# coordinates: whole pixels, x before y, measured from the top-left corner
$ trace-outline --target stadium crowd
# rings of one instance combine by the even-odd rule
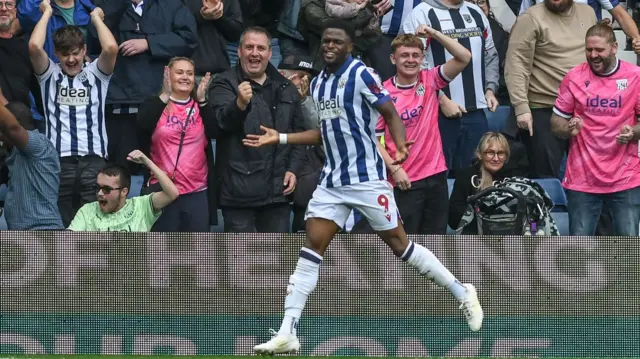
[[[515,175],[540,180],[565,209],[569,235],[637,235],[640,222],[640,163],[636,115],[640,114],[638,66],[619,59],[622,52],[640,53],[639,27],[619,0],[542,0],[538,5],[526,0],[105,0],[0,0],[0,131],[3,144],[2,182],[7,184],[4,212],[8,230],[208,232],[215,226],[226,232],[296,232],[305,230],[305,212],[316,188],[349,185],[351,176],[367,176],[359,161],[368,150],[380,152],[379,171],[386,171],[407,234],[442,234],[457,228],[467,207],[467,197],[499,180]],[[339,39],[323,38],[324,23],[340,19],[354,29],[350,57],[371,67],[366,81],[372,93],[388,92],[412,143],[410,155],[402,165],[394,162],[397,152],[388,123],[381,118],[365,118],[374,132],[361,133],[349,122],[340,130],[338,118],[328,120],[336,134],[327,144],[309,146],[280,144],[249,147],[247,137],[273,129],[283,134],[326,128],[326,115],[349,103],[356,116],[368,116],[357,107],[348,80],[355,72],[340,68],[331,91],[345,102],[316,101],[313,85],[328,58],[337,56],[347,46]],[[356,210],[339,227],[360,234],[373,230]],[[357,173],[351,174],[347,164],[337,178],[322,169],[337,159],[343,163],[356,162]],[[507,26],[493,14],[495,3],[518,19]],[[353,135],[355,144],[344,141],[340,131]],[[374,148],[368,147],[366,137],[378,136]],[[602,21],[602,9],[611,13],[609,21]]]

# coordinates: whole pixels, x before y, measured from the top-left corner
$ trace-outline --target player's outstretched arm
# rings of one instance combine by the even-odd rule
[[[305,145],[314,145],[322,143],[321,133],[319,129],[314,129],[296,133],[282,134],[275,130],[261,125],[260,129],[265,133],[261,135],[249,134],[243,140],[243,145],[250,147],[260,147],[266,145],[282,144]]]
[[[406,141],[406,130],[402,121],[396,110],[396,109],[392,101],[386,101],[378,106],[377,109],[381,114],[389,129],[392,138],[396,146],[396,160],[391,164],[395,165],[403,163],[408,158],[409,154],[408,147],[413,144],[413,141]]]
[[[444,35],[440,32],[426,25],[420,25],[416,32],[417,36],[427,36],[439,42],[453,57],[442,66],[443,74],[449,79],[453,79],[461,73],[471,60],[472,56],[469,50],[465,48],[456,40],[450,37]]]

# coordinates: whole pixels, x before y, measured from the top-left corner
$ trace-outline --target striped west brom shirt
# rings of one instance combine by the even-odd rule
[[[111,75],[106,75],[100,71],[97,64],[98,60],[86,64],[81,72],[72,79],[63,73],[59,65],[50,60],[48,69],[42,74],[37,76],[40,83],[46,121],[46,136],[54,145],[60,157],[94,155],[107,158],[107,150],[108,142],[104,115],[105,107],[105,100]]]
[[[402,23],[415,7],[420,4],[422,0],[390,0],[394,7],[393,10],[384,15],[381,20],[381,29],[384,34],[393,35],[393,36],[398,35],[402,27]]]
[[[376,180],[386,180],[386,172],[383,160],[376,146],[375,127],[380,114],[375,107],[390,100],[388,93],[381,83],[377,74],[358,60],[349,57],[337,72],[329,74],[325,69],[311,82],[311,95],[315,102],[320,121],[320,126],[325,154],[325,163],[321,173],[319,185],[329,188]]]
[[[486,100],[484,95],[486,87],[485,76],[485,63],[486,51],[494,47],[490,26],[487,18],[478,6],[464,1],[459,9],[448,9],[436,8],[425,2],[421,3],[412,11],[403,24],[403,32],[413,34],[420,25],[425,24],[456,40],[472,53],[472,60],[458,76],[443,90],[446,95],[456,103],[462,105],[468,110],[474,110],[487,108]],[[442,65],[453,57],[438,41],[429,41],[425,60],[430,68]]]

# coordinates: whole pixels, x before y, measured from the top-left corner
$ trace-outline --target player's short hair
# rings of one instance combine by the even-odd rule
[[[97,174],[103,174],[109,177],[119,177],[120,187],[130,189],[131,183],[131,175],[129,170],[124,166],[115,163],[111,163],[104,166]]]
[[[339,29],[344,31],[347,35],[350,38],[351,42],[355,41],[355,28],[351,22],[345,20],[339,19],[331,19],[323,22],[322,33],[323,33],[328,29]]]
[[[239,47],[241,48],[243,44],[244,40],[246,34],[251,33],[263,34],[267,38],[268,46],[269,50],[271,47],[272,38],[270,33],[264,28],[259,26],[251,26],[244,30],[240,37],[239,43]]]
[[[422,40],[417,36],[413,34],[405,34],[397,36],[391,43],[392,53],[393,53],[399,48],[403,46],[406,47],[412,47],[419,48],[421,52],[424,52],[424,45]]]
[[[68,54],[75,50],[83,48],[85,44],[84,37],[79,27],[72,25],[65,25],[59,29],[54,32],[53,37],[54,48],[56,52],[59,52],[63,54]]]
[[[26,130],[35,130],[35,122],[31,110],[24,104],[20,102],[11,102],[6,105],[7,110],[13,114],[19,124]]]
[[[598,36],[604,38],[609,44],[613,44],[617,41],[612,27],[605,23],[598,23],[589,28],[586,34],[585,39],[593,36]]]

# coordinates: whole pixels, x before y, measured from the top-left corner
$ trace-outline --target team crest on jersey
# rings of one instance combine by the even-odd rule
[[[87,75],[83,69],[77,76],[80,82],[84,82],[87,81]]]
[[[416,94],[419,96],[424,96],[425,92],[424,84],[420,83],[416,90]]]
[[[627,79],[616,80],[617,89],[618,91],[622,91],[628,88],[628,83]]]
[[[342,78],[340,78],[338,84],[338,88],[341,89],[345,88],[346,84],[346,79]]]
[[[467,14],[464,14],[462,15],[464,19],[467,23],[471,23],[472,21],[472,20],[471,16]]]

